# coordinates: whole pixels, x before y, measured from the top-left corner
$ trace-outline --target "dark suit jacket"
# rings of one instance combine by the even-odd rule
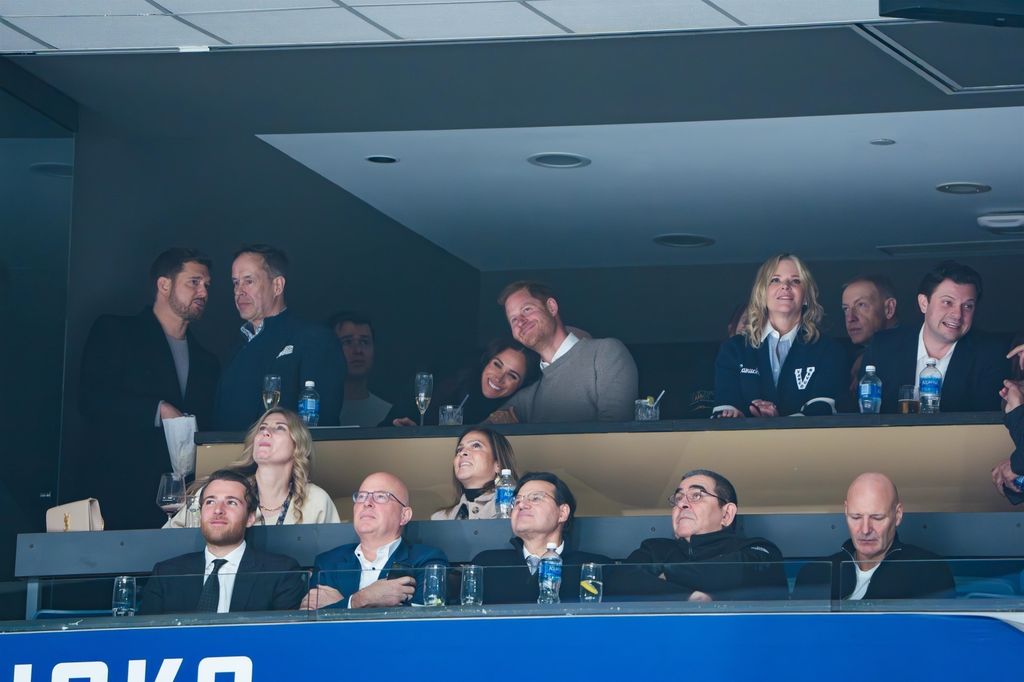
[[[999,391],[1009,370],[1005,355],[1008,350],[1001,341],[982,332],[972,330],[957,343],[942,383],[940,410],[944,412],[983,411],[999,410],[1000,405]],[[921,325],[908,325],[875,333],[865,352],[862,366],[875,365],[878,377],[883,381],[881,412],[886,413],[898,412],[898,390],[901,385],[916,385],[917,348]]]
[[[513,549],[501,550],[487,550],[478,554],[470,563],[484,567],[483,576],[484,591],[483,604],[536,603],[539,595],[538,576],[531,573],[523,553],[523,541],[516,537],[509,539]],[[612,564],[611,559],[602,555],[565,548],[561,556],[563,561],[562,578],[559,594],[561,602],[579,602],[580,566],[585,563]],[[604,579],[606,583],[609,577],[605,574]]]
[[[715,365],[715,405],[730,405],[750,416],[750,403],[756,399],[769,400],[777,405],[779,416],[785,416],[800,412],[809,401],[815,398],[829,398],[839,404],[848,387],[848,364],[843,347],[828,337],[820,336],[815,343],[806,343],[801,332],[792,345],[780,372],[778,386],[773,382],[768,340],[755,349],[748,344],[744,336],[736,335],[721,344]],[[811,404],[804,413],[809,415],[833,413],[827,404],[819,401]]]
[[[336,608],[347,608],[350,597],[359,590],[361,566],[354,552],[359,543],[350,543],[325,552],[316,557],[312,581],[314,586],[323,585],[335,588],[344,596],[343,600],[330,606]],[[380,580],[398,577],[398,574],[411,575],[416,579],[416,590],[412,602],[422,604],[423,600],[422,587],[422,571],[415,571],[431,564],[449,564],[444,551],[431,546],[407,543],[404,538],[389,559],[380,574]]]
[[[294,559],[283,555],[260,552],[247,545],[239,565],[239,570],[235,578],[230,607],[231,612],[250,611],[288,610],[297,608],[307,589],[307,580]],[[204,581],[205,553],[199,552],[180,556],[156,564],[151,578],[146,582],[139,607],[139,614],[187,613],[195,611]]]
[[[150,306],[134,316],[101,316],[93,324],[82,356],[79,407],[86,420],[87,435],[80,438],[87,461],[82,493],[99,498],[107,529],[124,529],[158,527],[166,520],[154,503],[160,474],[171,471],[163,429],[155,425],[158,404],[163,399],[183,412],[195,415],[199,429],[209,429],[212,423],[213,401],[219,373],[219,364],[215,356],[201,346],[190,331],[186,336],[189,352],[189,370],[185,394],[181,392],[173,359],[166,337]]]

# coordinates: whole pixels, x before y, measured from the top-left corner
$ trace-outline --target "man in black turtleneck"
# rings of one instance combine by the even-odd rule
[[[686,473],[671,497],[674,539],[658,538],[645,540],[627,559],[627,563],[634,564],[665,582],[663,590],[650,589],[655,583],[631,580],[633,591],[651,594],[676,591],[689,594],[689,601],[719,601],[729,599],[786,599],[787,585],[780,551],[774,544],[764,538],[746,538],[735,532],[734,521],[738,511],[735,488],[724,476],[709,470],[698,469]]]

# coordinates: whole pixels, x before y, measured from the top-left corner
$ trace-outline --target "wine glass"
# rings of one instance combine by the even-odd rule
[[[185,487],[183,477],[175,473],[163,473],[161,477],[158,489],[156,501],[158,506],[168,515],[169,520],[179,511],[184,504],[185,500]]]
[[[262,399],[265,410],[269,410],[277,406],[280,400],[281,394],[281,375],[269,374],[264,376],[263,382]]]
[[[420,413],[420,426],[423,426],[425,413],[428,407],[432,396],[433,380],[432,374],[425,372],[418,372],[415,377],[415,399],[417,407]]]

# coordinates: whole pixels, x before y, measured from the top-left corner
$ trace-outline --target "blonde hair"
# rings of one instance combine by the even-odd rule
[[[228,468],[236,470],[250,478],[255,484],[255,474],[258,466],[253,457],[254,442],[259,431],[260,426],[267,417],[274,414],[280,414],[285,418],[294,446],[292,456],[291,495],[292,499],[290,505],[294,512],[296,523],[302,523],[302,509],[308,493],[309,473],[313,451],[313,443],[310,431],[299,415],[293,411],[283,408],[277,407],[269,410],[256,421],[246,434],[242,454],[238,459],[228,465]],[[262,511],[257,509],[257,516],[262,518]]]
[[[794,254],[782,253],[770,258],[761,265],[754,280],[746,310],[747,324],[744,334],[749,345],[754,348],[760,348],[764,331],[769,322],[767,303],[767,292],[769,283],[780,263],[785,260],[791,261],[795,266],[803,287],[804,301],[800,324],[805,342],[814,344],[820,335],[819,327],[824,313],[823,308],[818,301],[819,295],[818,288],[810,271],[802,260]]]

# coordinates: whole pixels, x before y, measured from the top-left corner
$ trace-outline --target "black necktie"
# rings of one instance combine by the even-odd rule
[[[218,574],[222,566],[227,563],[227,559],[213,559],[213,570],[206,580],[200,594],[196,609],[197,612],[213,613],[217,613],[220,595],[220,584]]]

